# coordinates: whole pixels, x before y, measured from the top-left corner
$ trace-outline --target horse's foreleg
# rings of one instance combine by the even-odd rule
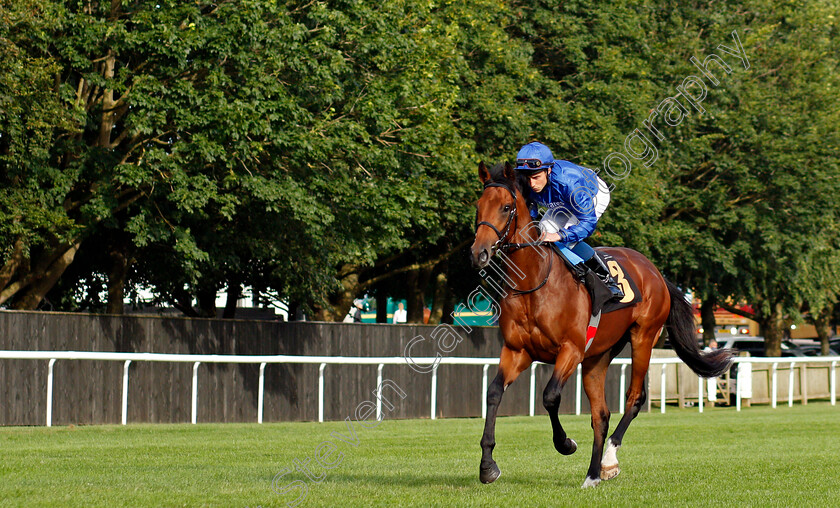
[[[532,363],[531,358],[523,351],[515,352],[503,346],[498,374],[488,388],[487,395],[487,411],[484,431],[480,443],[482,450],[482,457],[480,467],[480,479],[482,483],[492,483],[501,475],[500,470],[493,459],[492,454],[495,444],[495,423],[498,407],[505,390],[518,376],[524,370]]]
[[[495,425],[496,413],[504,391],[504,377],[501,370],[495,378],[489,387],[486,395],[487,399],[487,411],[484,431],[480,443],[482,450],[482,457],[480,467],[480,479],[482,483],[491,483],[497,479],[500,475],[500,470],[492,457],[492,453],[495,446]]]
[[[553,442],[556,450],[563,455],[569,455],[575,452],[577,448],[576,442],[568,437],[559,421],[558,414],[562,389],[568,379],[571,375],[583,356],[581,351],[567,343],[561,349],[555,362],[554,371],[544,391],[543,398],[544,405],[549,415],[553,432]]]
[[[598,357],[589,358],[583,362],[583,387],[591,405],[591,423],[594,435],[591,460],[585,481],[583,485],[584,488],[597,486],[602,479],[601,470],[601,462],[603,450],[609,427],[610,412],[606,403],[604,385],[607,368],[610,362],[610,355],[606,353]]]
[[[630,385],[626,397],[625,412],[615,430],[606,443],[606,447],[602,463],[601,479],[612,479],[620,473],[616,454],[622,443],[623,437],[633,419],[638,415],[647,398],[646,386],[644,380],[650,363],[650,348],[642,347],[638,349],[634,343],[632,359],[632,373]]]

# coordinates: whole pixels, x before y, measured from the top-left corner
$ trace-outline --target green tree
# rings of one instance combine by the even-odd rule
[[[731,311],[751,318],[760,323],[768,355],[778,356],[786,319],[796,319],[804,299],[823,302],[836,296],[836,283],[830,283],[837,260],[836,205],[838,166],[832,155],[840,146],[837,125],[839,109],[831,98],[837,88],[837,8],[829,3],[783,4],[758,1],[739,6],[676,9],[661,18],[657,29],[671,36],[664,41],[694,50],[673,61],[659,60],[665,65],[656,73],[681,78],[701,71],[686,63],[692,54],[702,61],[705,55],[692,49],[699,48],[710,54],[720,43],[735,47],[731,32],[736,29],[751,64],[748,71],[738,59],[717,50],[733,70],[730,75],[716,65],[709,65],[721,84],[714,88],[707,77],[708,96],[703,103],[706,113],[693,112],[679,127],[669,128],[661,147],[662,194],[665,201],[660,220],[671,235],[656,243],[656,254],[671,273],[680,274],[679,281],[696,288],[701,296],[714,300]],[[730,299],[752,302],[753,313],[744,312],[724,302]]]

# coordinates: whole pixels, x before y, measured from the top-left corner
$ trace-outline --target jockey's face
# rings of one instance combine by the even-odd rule
[[[548,181],[548,175],[552,168],[547,168],[546,170],[537,172],[529,176],[529,183],[531,187],[534,192],[539,193],[544,189]]]

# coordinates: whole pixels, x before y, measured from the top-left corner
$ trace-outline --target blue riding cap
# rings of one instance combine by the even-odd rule
[[[551,150],[545,145],[539,142],[532,142],[523,146],[519,151],[517,155],[517,163],[516,170],[528,172],[542,170],[551,167],[554,161]]]

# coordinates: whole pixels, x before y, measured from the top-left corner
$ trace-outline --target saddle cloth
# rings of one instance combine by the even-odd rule
[[[552,244],[554,250],[577,279],[584,284],[591,297],[593,305],[592,314],[596,315],[599,310],[605,314],[634,305],[640,301],[640,292],[634,280],[629,277],[621,264],[612,256],[605,252],[596,250],[596,256],[600,257],[609,269],[611,274],[616,280],[624,293],[624,297],[620,300],[610,299],[611,293],[604,282],[591,271],[582,271],[580,267],[572,264],[556,245]]]
[[[619,301],[611,299],[611,293],[604,282],[590,270],[581,270],[581,266],[573,265],[555,244],[552,248],[565,263],[576,278],[583,282],[590,295],[592,304],[591,314],[586,334],[585,352],[589,349],[597,332],[602,314],[611,312],[634,305],[640,301],[640,292],[635,282],[626,275],[626,271],[614,257],[602,251],[596,251],[595,255],[601,257],[611,274],[616,280],[624,293],[624,297]]]
[[[625,295],[620,301],[615,299],[609,300],[603,304],[603,313],[607,313],[634,305],[640,301],[640,292],[634,280],[628,276],[624,268],[614,257],[607,253],[596,251],[596,255],[601,258],[609,269],[611,274],[617,281]],[[605,288],[607,286],[597,277],[595,277],[596,282]]]

